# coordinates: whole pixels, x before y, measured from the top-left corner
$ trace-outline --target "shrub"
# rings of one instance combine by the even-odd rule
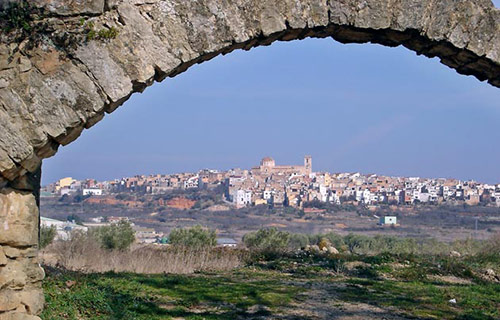
[[[54,226],[49,226],[51,227],[45,226],[40,226],[40,231],[39,246],[41,249],[44,248],[53,242],[57,233],[56,227]]]
[[[369,248],[372,241],[372,238],[366,236],[355,234],[348,234],[344,239],[348,249],[351,254],[355,253],[359,253],[366,252]]]
[[[32,14],[37,10],[27,1],[17,1],[19,2],[14,2],[8,5],[6,9],[0,12],[0,25],[2,29],[8,32],[14,29],[20,29],[25,32],[29,32],[32,28],[31,24],[33,20]]]
[[[172,230],[169,237],[169,243],[173,245],[181,246],[185,246],[195,248],[214,247],[216,244],[216,235],[215,230],[205,229],[198,225],[191,228],[187,228],[177,229]]]
[[[135,233],[132,228],[129,222],[125,221],[119,221],[118,223],[107,226],[100,227],[95,229],[91,231],[90,236],[96,238],[100,243],[102,248],[109,249],[116,249],[123,250],[128,249],[135,239]]]
[[[104,39],[115,39],[119,32],[118,31],[115,27],[112,27],[108,29],[103,29],[99,30],[98,34],[99,38]]]
[[[333,232],[329,232],[323,236],[325,238],[330,242],[332,246],[339,250],[343,250],[345,246],[345,244],[344,240],[342,236],[334,233]]]
[[[320,250],[323,250],[325,248],[327,248],[331,246],[331,245],[330,241],[327,238],[323,238],[319,241],[318,246]]]
[[[289,232],[279,231],[275,227],[269,228],[261,229],[255,232],[248,233],[243,237],[243,241],[246,246],[250,249],[254,250],[272,252],[285,251],[288,247],[290,236]]]
[[[289,249],[296,250],[306,247],[309,243],[309,239],[307,235],[303,234],[291,234],[289,239],[288,246]]]
[[[74,223],[79,225],[83,225],[83,221],[82,220],[79,216],[75,214],[70,214],[72,215],[67,216],[67,221],[72,222],[74,221]]]
[[[210,200],[198,200],[194,205],[192,208],[193,209],[198,209],[202,210],[210,207],[214,205],[215,203],[214,201],[209,199]]]

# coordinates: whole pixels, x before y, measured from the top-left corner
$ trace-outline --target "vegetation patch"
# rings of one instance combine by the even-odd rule
[[[45,311],[42,315],[42,319],[170,319],[176,317],[182,317],[186,319],[234,319],[256,313],[267,314],[288,303],[297,295],[299,288],[283,284],[275,279],[250,278],[243,274],[234,273],[230,275],[210,274],[185,276],[181,275],[145,275],[122,273],[91,274],[89,275],[50,269],[44,285],[47,303]]]
[[[394,245],[409,241],[388,238],[323,235],[307,238],[319,243],[302,250],[294,250],[289,247],[290,235],[272,228],[250,234],[245,241],[250,248],[214,248],[215,233],[199,227],[175,231],[171,245],[132,247],[128,249],[110,248],[92,237],[73,238],[51,244],[43,251],[52,250],[60,254],[60,263],[51,265],[66,266],[72,270],[99,271],[114,271],[106,273],[82,273],[49,268],[45,288],[47,305],[42,319],[237,319],[254,318],[301,319],[334,319],[347,314],[362,320],[373,312],[373,317],[437,319],[500,319],[500,243],[497,237],[471,246],[466,243],[441,244],[444,248],[432,251],[428,247],[420,245],[409,251],[406,246]],[[334,242],[348,244],[340,251],[322,250]],[[461,255],[455,252],[441,253],[452,248],[468,254]],[[357,249],[349,249],[350,243],[358,243]]]
[[[41,21],[44,17],[44,13],[42,9],[36,7],[28,1],[17,1],[7,4],[5,4],[3,10],[0,6],[0,27],[3,34],[10,34],[11,37],[17,41],[28,39],[32,42],[37,42],[40,38],[40,34],[47,32],[47,24]]]
[[[30,49],[43,42],[51,42],[61,49],[71,49],[84,42],[93,40],[106,41],[116,38],[119,33],[118,27],[110,26],[103,26],[100,28],[96,28],[94,19],[90,19],[73,17],[59,17],[55,21],[43,8],[36,5],[29,1],[24,0],[5,4],[3,8],[0,5],[0,26],[2,35],[13,42],[20,42],[27,40],[27,48]]]
[[[368,303],[383,307],[389,307],[415,317],[438,319],[498,319],[500,303],[500,286],[496,284],[482,284],[464,285],[443,283],[439,285],[426,281],[396,281],[384,280],[382,281],[353,278],[348,280],[346,288],[339,288],[342,300],[353,302],[361,302]],[[456,298],[456,304],[449,301]]]

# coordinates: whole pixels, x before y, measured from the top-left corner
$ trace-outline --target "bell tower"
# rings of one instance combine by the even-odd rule
[[[306,174],[308,174],[312,173],[312,157],[310,155],[306,155],[304,158],[304,166]]]

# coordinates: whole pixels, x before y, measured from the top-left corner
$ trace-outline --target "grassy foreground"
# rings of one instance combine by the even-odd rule
[[[500,284],[496,275],[489,278],[482,273],[485,268],[492,268],[496,273],[500,267],[497,260],[448,257],[405,256],[384,254],[376,256],[336,255],[315,255],[302,253],[283,256],[262,258],[245,267],[229,272],[176,275],[161,274],[151,275],[124,273],[85,274],[48,268],[44,285],[47,304],[41,319],[337,319],[383,319],[500,319]],[[456,303],[448,301],[456,298]]]

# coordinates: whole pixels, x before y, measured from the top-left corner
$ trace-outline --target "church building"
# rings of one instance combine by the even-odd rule
[[[252,168],[252,174],[256,175],[260,175],[285,174],[295,174],[304,175],[308,176],[312,171],[312,157],[307,154],[304,158],[304,165],[276,165],[274,159],[266,157],[261,160],[260,166]]]

